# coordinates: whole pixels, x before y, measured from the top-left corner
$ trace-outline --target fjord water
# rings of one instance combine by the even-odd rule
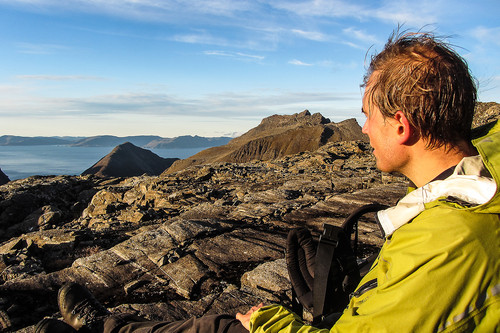
[[[0,146],[0,169],[12,180],[20,179],[35,175],[79,175],[113,150],[114,147],[82,147],[60,146]],[[167,158],[178,158],[183,159],[193,155],[207,148],[190,148],[186,149],[149,149],[160,157]]]

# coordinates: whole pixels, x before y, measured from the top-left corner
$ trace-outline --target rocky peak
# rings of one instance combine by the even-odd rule
[[[274,115],[263,119],[258,127],[260,129],[271,127],[280,127],[302,125],[314,125],[330,123],[330,121],[328,118],[324,118],[320,113],[315,113],[312,116],[308,109],[301,112],[291,115]]]
[[[366,136],[362,133],[361,128],[354,118],[338,123],[333,123],[319,113],[311,114],[307,109],[299,113],[288,115],[274,115],[263,119],[259,125],[239,137],[232,140],[226,145],[207,149],[187,159],[176,161],[165,173],[176,172],[189,166],[217,162],[248,162],[254,160],[259,160],[263,161],[281,157],[299,152],[315,150],[329,142],[334,142],[356,140],[366,140]]]
[[[149,175],[158,175],[170,166],[178,158],[163,158],[146,149],[138,147],[129,142],[126,142],[117,146],[107,155],[100,160],[90,168],[84,171],[81,175],[93,174],[102,177],[130,177],[144,174]]]
[[[329,119],[324,117],[319,113],[311,114],[309,110],[305,110],[300,113],[296,113],[291,115],[274,115],[264,118],[259,125],[241,136],[232,140],[230,143],[235,144],[240,144],[247,141],[271,135],[275,135],[296,128],[308,126],[326,125],[331,123]]]

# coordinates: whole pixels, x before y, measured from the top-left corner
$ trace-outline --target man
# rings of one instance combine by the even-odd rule
[[[408,34],[391,38],[382,52],[373,58],[366,76],[362,110],[367,119],[362,131],[368,135],[379,169],[386,172],[401,172],[411,180],[416,188],[401,200],[398,205],[378,213],[378,219],[386,234],[386,240],[377,260],[357,288],[347,308],[329,332],[408,332],[473,331],[490,332],[499,331],[500,313],[499,245],[500,235],[500,195],[498,189],[500,178],[500,124],[496,124],[488,133],[478,133],[482,137],[471,142],[471,126],[476,96],[476,90],[465,61],[444,44],[427,34]],[[314,332],[318,329],[302,327],[296,316],[280,306],[269,306],[249,313],[242,322],[253,332]]]
[[[481,129],[474,140],[470,129],[476,100],[476,88],[464,60],[447,46],[428,34],[408,34],[401,36],[393,35],[382,52],[373,58],[364,82],[363,111],[367,119],[362,131],[369,136],[379,170],[387,172],[401,172],[413,182],[409,193],[396,206],[378,213],[378,219],[385,232],[386,240],[375,263],[354,292],[348,306],[329,332],[405,332],[409,331],[430,332],[469,331],[490,332],[499,331],[500,309],[499,251],[500,247],[500,194],[498,188],[500,180],[500,124]],[[98,326],[104,324],[105,332],[196,332],[191,328],[184,330],[161,330],[162,324],[142,324],[140,329],[134,319],[118,320],[113,316],[109,317],[95,302],[89,302],[91,295],[82,290],[59,296],[61,311],[67,322],[82,326],[82,320],[77,318],[80,314]],[[230,318],[228,328],[215,328],[212,332],[241,332],[243,327],[253,332],[328,332],[304,324],[299,317],[280,305],[260,306],[253,307],[247,314],[236,315],[241,324]]]

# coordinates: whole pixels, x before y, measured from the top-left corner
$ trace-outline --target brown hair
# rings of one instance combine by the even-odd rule
[[[370,65],[364,78],[364,86],[368,85],[369,77],[377,71],[375,81],[370,83],[370,91],[367,91],[370,101],[378,107],[384,117],[392,117],[398,111],[402,111],[419,134],[426,142],[428,148],[451,147],[463,140],[470,140],[471,127],[476,99],[476,85],[469,71],[466,61],[461,57],[447,44],[439,40],[430,33],[411,33],[401,34],[394,32],[381,53],[372,56]]]

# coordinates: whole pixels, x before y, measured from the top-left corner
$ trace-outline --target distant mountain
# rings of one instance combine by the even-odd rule
[[[8,183],[10,180],[8,176],[3,173],[3,172],[0,168],[0,185],[2,185]]]
[[[102,177],[127,177],[138,176],[143,174],[152,175],[159,175],[177,160],[177,158],[162,158],[150,151],[136,146],[129,142],[116,146],[111,152],[100,160],[90,168],[84,171],[81,175],[92,174]]]
[[[234,138],[228,137],[211,137],[189,136],[180,136],[175,138],[165,138],[154,140],[143,147],[148,148],[170,149],[181,148],[198,148],[211,147],[224,145]]]
[[[22,146],[45,145],[65,145],[77,147],[114,147],[123,143],[128,142],[140,147],[155,149],[175,149],[198,148],[204,148],[217,146],[226,144],[233,138],[229,137],[208,137],[192,136],[188,135],[171,138],[165,138],[158,136],[147,135],[141,136],[130,136],[120,137],[109,135],[103,135],[88,137],[39,137],[28,137],[8,135],[0,136],[0,146]]]
[[[19,136],[5,135],[0,137],[0,146],[20,146],[43,145],[67,145],[72,143],[72,141],[67,139],[63,139],[58,137],[25,137]]]
[[[362,133],[361,128],[354,118],[337,123],[332,122],[318,113],[312,114],[306,110],[292,115],[273,115],[262,120],[261,124],[241,136],[234,139],[224,146],[215,147],[204,150],[186,159],[175,162],[165,173],[169,173],[181,170],[191,165],[219,162],[248,162],[254,160],[268,160],[305,151],[312,151],[329,142],[360,140],[367,140],[366,135]]]
[[[102,147],[109,146],[116,146],[126,142],[129,142],[137,146],[145,146],[152,141],[157,140],[162,138],[158,136],[132,136],[120,137],[108,135],[101,135],[99,136],[94,136],[85,138],[74,143],[70,146]]]

